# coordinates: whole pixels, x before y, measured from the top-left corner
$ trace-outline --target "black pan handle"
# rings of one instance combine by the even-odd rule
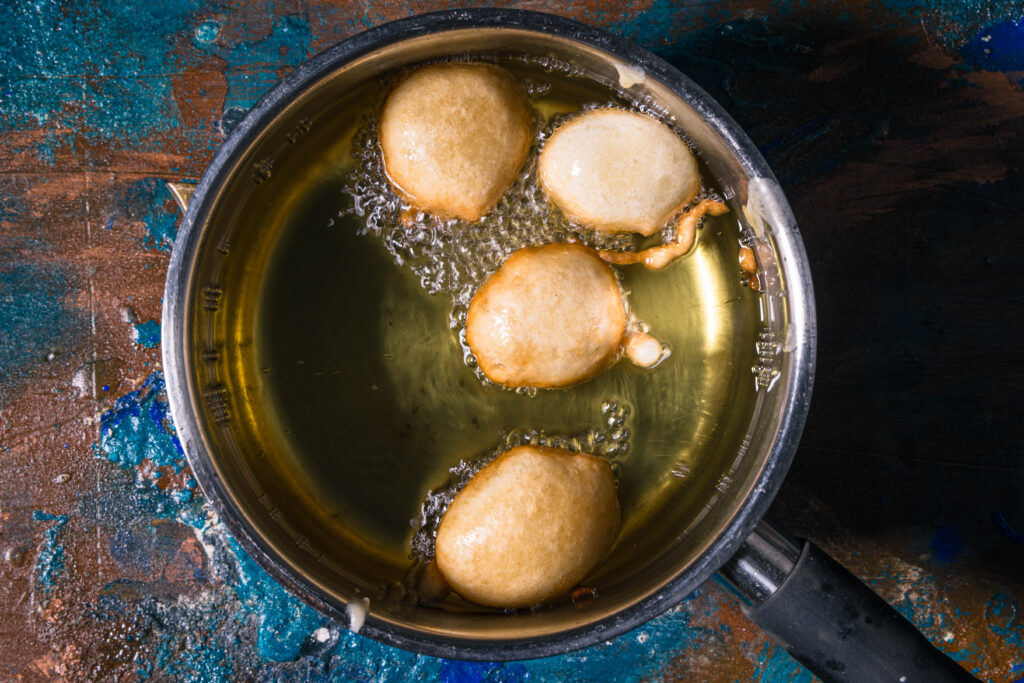
[[[943,683],[949,681],[977,681],[969,673],[937,649],[907,620],[866,585],[811,542],[793,540],[771,524],[762,521],[720,573],[746,603],[742,608],[749,618],[806,667],[826,682],[841,682]]]

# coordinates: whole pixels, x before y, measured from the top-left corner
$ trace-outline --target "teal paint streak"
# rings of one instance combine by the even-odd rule
[[[125,192],[123,202],[123,211],[130,219],[142,222],[145,231],[144,240],[145,247],[162,251],[171,251],[176,237],[179,212],[167,187],[166,181],[158,178],[146,178],[134,182]]]
[[[29,379],[30,375],[47,362],[63,363],[86,337],[87,317],[84,312],[70,306],[66,300],[74,285],[68,273],[62,266],[46,262],[30,264],[0,262],[0,406],[4,405],[6,396]]]
[[[1004,21],[1014,21],[1020,19],[1024,13],[1024,3],[1019,0],[942,0],[935,2],[924,2],[920,0],[881,0],[880,4],[896,14],[902,25],[920,23],[930,35],[939,39],[946,49],[957,50],[964,41],[985,27]]]
[[[56,515],[34,510],[32,518],[38,522],[55,522],[44,531],[43,542],[36,559],[35,566],[36,585],[40,587],[44,594],[52,593],[56,586],[57,579],[66,573],[65,558],[65,551],[60,539],[63,530],[69,519],[68,515]]]
[[[814,676],[788,654],[783,648],[768,641],[764,646],[759,656],[753,679],[759,683],[811,683],[815,680]]]
[[[929,4],[918,0],[882,0],[878,4],[883,12],[868,14],[868,19],[880,32],[907,25],[921,26],[930,38],[938,41],[946,51],[961,58],[961,66],[1004,71],[1021,70],[1024,57],[1020,38],[1024,21],[1024,0],[943,0]],[[611,23],[603,21],[603,14],[594,14],[586,18],[670,61],[699,66],[706,61],[723,58],[721,54],[705,52],[691,34],[703,31],[730,32],[741,23],[774,23],[786,18],[789,31],[802,22],[790,18],[806,10],[806,6],[786,0],[776,0],[768,10],[750,9],[741,17],[711,3],[695,3],[655,0],[651,7]],[[830,11],[829,20],[839,25],[858,19],[853,13]]]
[[[594,680],[623,681],[657,680],[666,663],[696,650],[719,637],[713,629],[692,625],[692,616],[687,606],[696,593],[678,607],[635,629],[612,640],[587,649],[558,656],[523,662],[527,674],[545,680],[589,681]]]
[[[133,324],[134,336],[135,343],[146,348],[154,348],[159,345],[161,338],[161,327],[159,322],[155,320],[150,320],[145,322]]]
[[[136,142],[137,138],[177,127],[182,123],[172,93],[171,75],[176,65],[171,53],[180,33],[186,30],[199,4],[196,0],[136,0],[106,3],[94,2],[78,3],[73,7],[55,0],[15,0],[0,4],[0,63],[5,64],[0,79],[0,130],[29,129],[45,125],[72,130],[102,141]]]
[[[1024,671],[1024,619],[1020,619],[1021,611],[1019,605],[1015,600],[1005,593],[998,593],[990,598],[985,607],[985,620],[991,632],[1004,639],[1006,644],[1016,649],[1016,660],[1011,666],[1011,670],[1015,672]]]
[[[277,662],[292,661],[298,657],[303,644],[315,630],[327,622],[326,618],[291,595],[261,569],[255,563],[232,538],[228,543],[237,562],[238,581],[233,587],[244,608],[258,616],[258,632],[257,647],[262,658]]]
[[[14,194],[13,183],[2,183],[3,192],[0,195],[0,223],[13,223],[21,216],[28,211],[27,206],[22,198]]]
[[[209,22],[202,24],[193,36],[193,43],[200,50],[219,57],[226,63],[225,75],[228,87],[224,103],[224,112],[233,109],[249,110],[278,80],[278,72],[283,69],[293,68],[310,57],[311,33],[308,23],[304,17],[297,15],[287,15],[274,20],[270,35],[231,45],[222,45],[217,39],[220,29],[219,25]]]
[[[655,0],[649,9],[637,12],[633,16],[605,25],[606,29],[622,37],[632,41],[660,55],[664,52],[667,36],[679,36],[691,28],[697,20],[709,17],[698,8],[688,8],[673,3],[669,0]],[[601,23],[601,17],[593,17],[596,23]]]

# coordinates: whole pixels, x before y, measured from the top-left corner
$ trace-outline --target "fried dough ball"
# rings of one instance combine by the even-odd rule
[[[514,252],[505,262],[478,290],[471,301],[467,315],[466,333],[467,341],[485,375],[494,382],[510,387],[565,387],[584,381],[602,371],[615,359],[627,327],[627,317],[620,289],[613,273],[591,248],[578,244],[555,243],[537,247],[527,247]]]
[[[543,447],[519,446],[499,456],[477,473],[455,497],[440,523],[435,544],[437,566],[451,587],[465,599],[484,605],[503,608],[528,607],[571,590],[607,555],[619,531],[620,517],[615,481],[609,464],[596,456]]]
[[[633,232],[648,236],[659,230],[682,208],[693,200],[700,188],[700,178],[696,159],[682,138],[666,125],[654,118],[640,113],[613,108],[605,108],[588,111],[573,118],[556,129],[544,146],[539,159],[539,177],[543,188],[553,202],[571,219],[587,227],[608,232]]]
[[[531,110],[520,88],[509,73],[495,66],[476,63],[447,63],[420,68],[399,82],[388,96],[381,115],[379,137],[386,172],[395,189],[416,208],[442,217],[476,221],[496,204],[511,184],[527,158],[533,135]]]

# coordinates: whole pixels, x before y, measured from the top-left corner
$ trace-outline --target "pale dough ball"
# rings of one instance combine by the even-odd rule
[[[475,221],[492,208],[506,191],[525,162],[533,136],[531,111],[523,93],[510,74],[497,67],[484,64],[450,63],[423,67],[401,80],[387,98],[381,116],[379,136],[386,173],[399,193],[418,209],[443,217]]]
[[[615,481],[609,463],[595,456],[542,447],[520,446],[501,455],[476,474],[456,496],[440,523],[436,541],[436,559],[439,569],[455,591],[465,598],[483,605],[506,608],[531,606],[572,589],[605,557],[617,536],[620,520]]]
[[[699,171],[695,157],[681,137],[663,123],[649,116],[625,110],[606,108],[583,113],[559,127],[545,144],[539,159],[539,175],[542,186],[552,201],[571,219],[585,226],[608,232],[634,232],[649,236],[662,228],[672,216],[695,197],[700,187]]]
[[[468,309],[466,335],[468,343],[485,375],[494,382],[510,387],[565,387],[584,381],[606,368],[616,357],[626,328],[627,316],[618,284],[611,270],[591,248],[577,244],[554,243],[538,247],[527,247],[514,252],[475,294]]]

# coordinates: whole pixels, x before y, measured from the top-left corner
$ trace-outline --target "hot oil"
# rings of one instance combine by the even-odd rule
[[[692,252],[660,272],[634,266],[617,269],[631,314],[672,350],[670,356],[654,369],[640,369],[623,359],[596,378],[566,390],[510,391],[485,381],[464,342],[465,309],[475,289],[517,247],[574,239],[599,248],[627,248],[634,237],[601,235],[572,226],[545,199],[534,177],[537,148],[507,197],[477,225],[444,221],[409,210],[388,188],[375,142],[375,120],[392,78],[349,96],[361,108],[309,133],[302,174],[292,175],[288,209],[274,227],[256,305],[257,331],[246,371],[266,415],[258,421],[266,447],[262,467],[288,479],[296,499],[276,501],[286,517],[291,505],[322,526],[322,538],[336,537],[385,557],[398,576],[409,564],[414,538],[418,557],[431,554],[431,534],[454,489],[445,482],[463,483],[485,460],[518,443],[538,443],[591,452],[610,459],[618,476],[624,544],[669,505],[701,507],[708,478],[735,456],[754,406],[758,296],[741,283],[738,266],[739,228],[735,214],[705,220]],[[522,81],[538,114],[538,147],[560,117],[596,105],[638,107],[626,97],[584,77],[516,60],[502,62]],[[717,190],[705,166],[701,169],[708,192]]]

